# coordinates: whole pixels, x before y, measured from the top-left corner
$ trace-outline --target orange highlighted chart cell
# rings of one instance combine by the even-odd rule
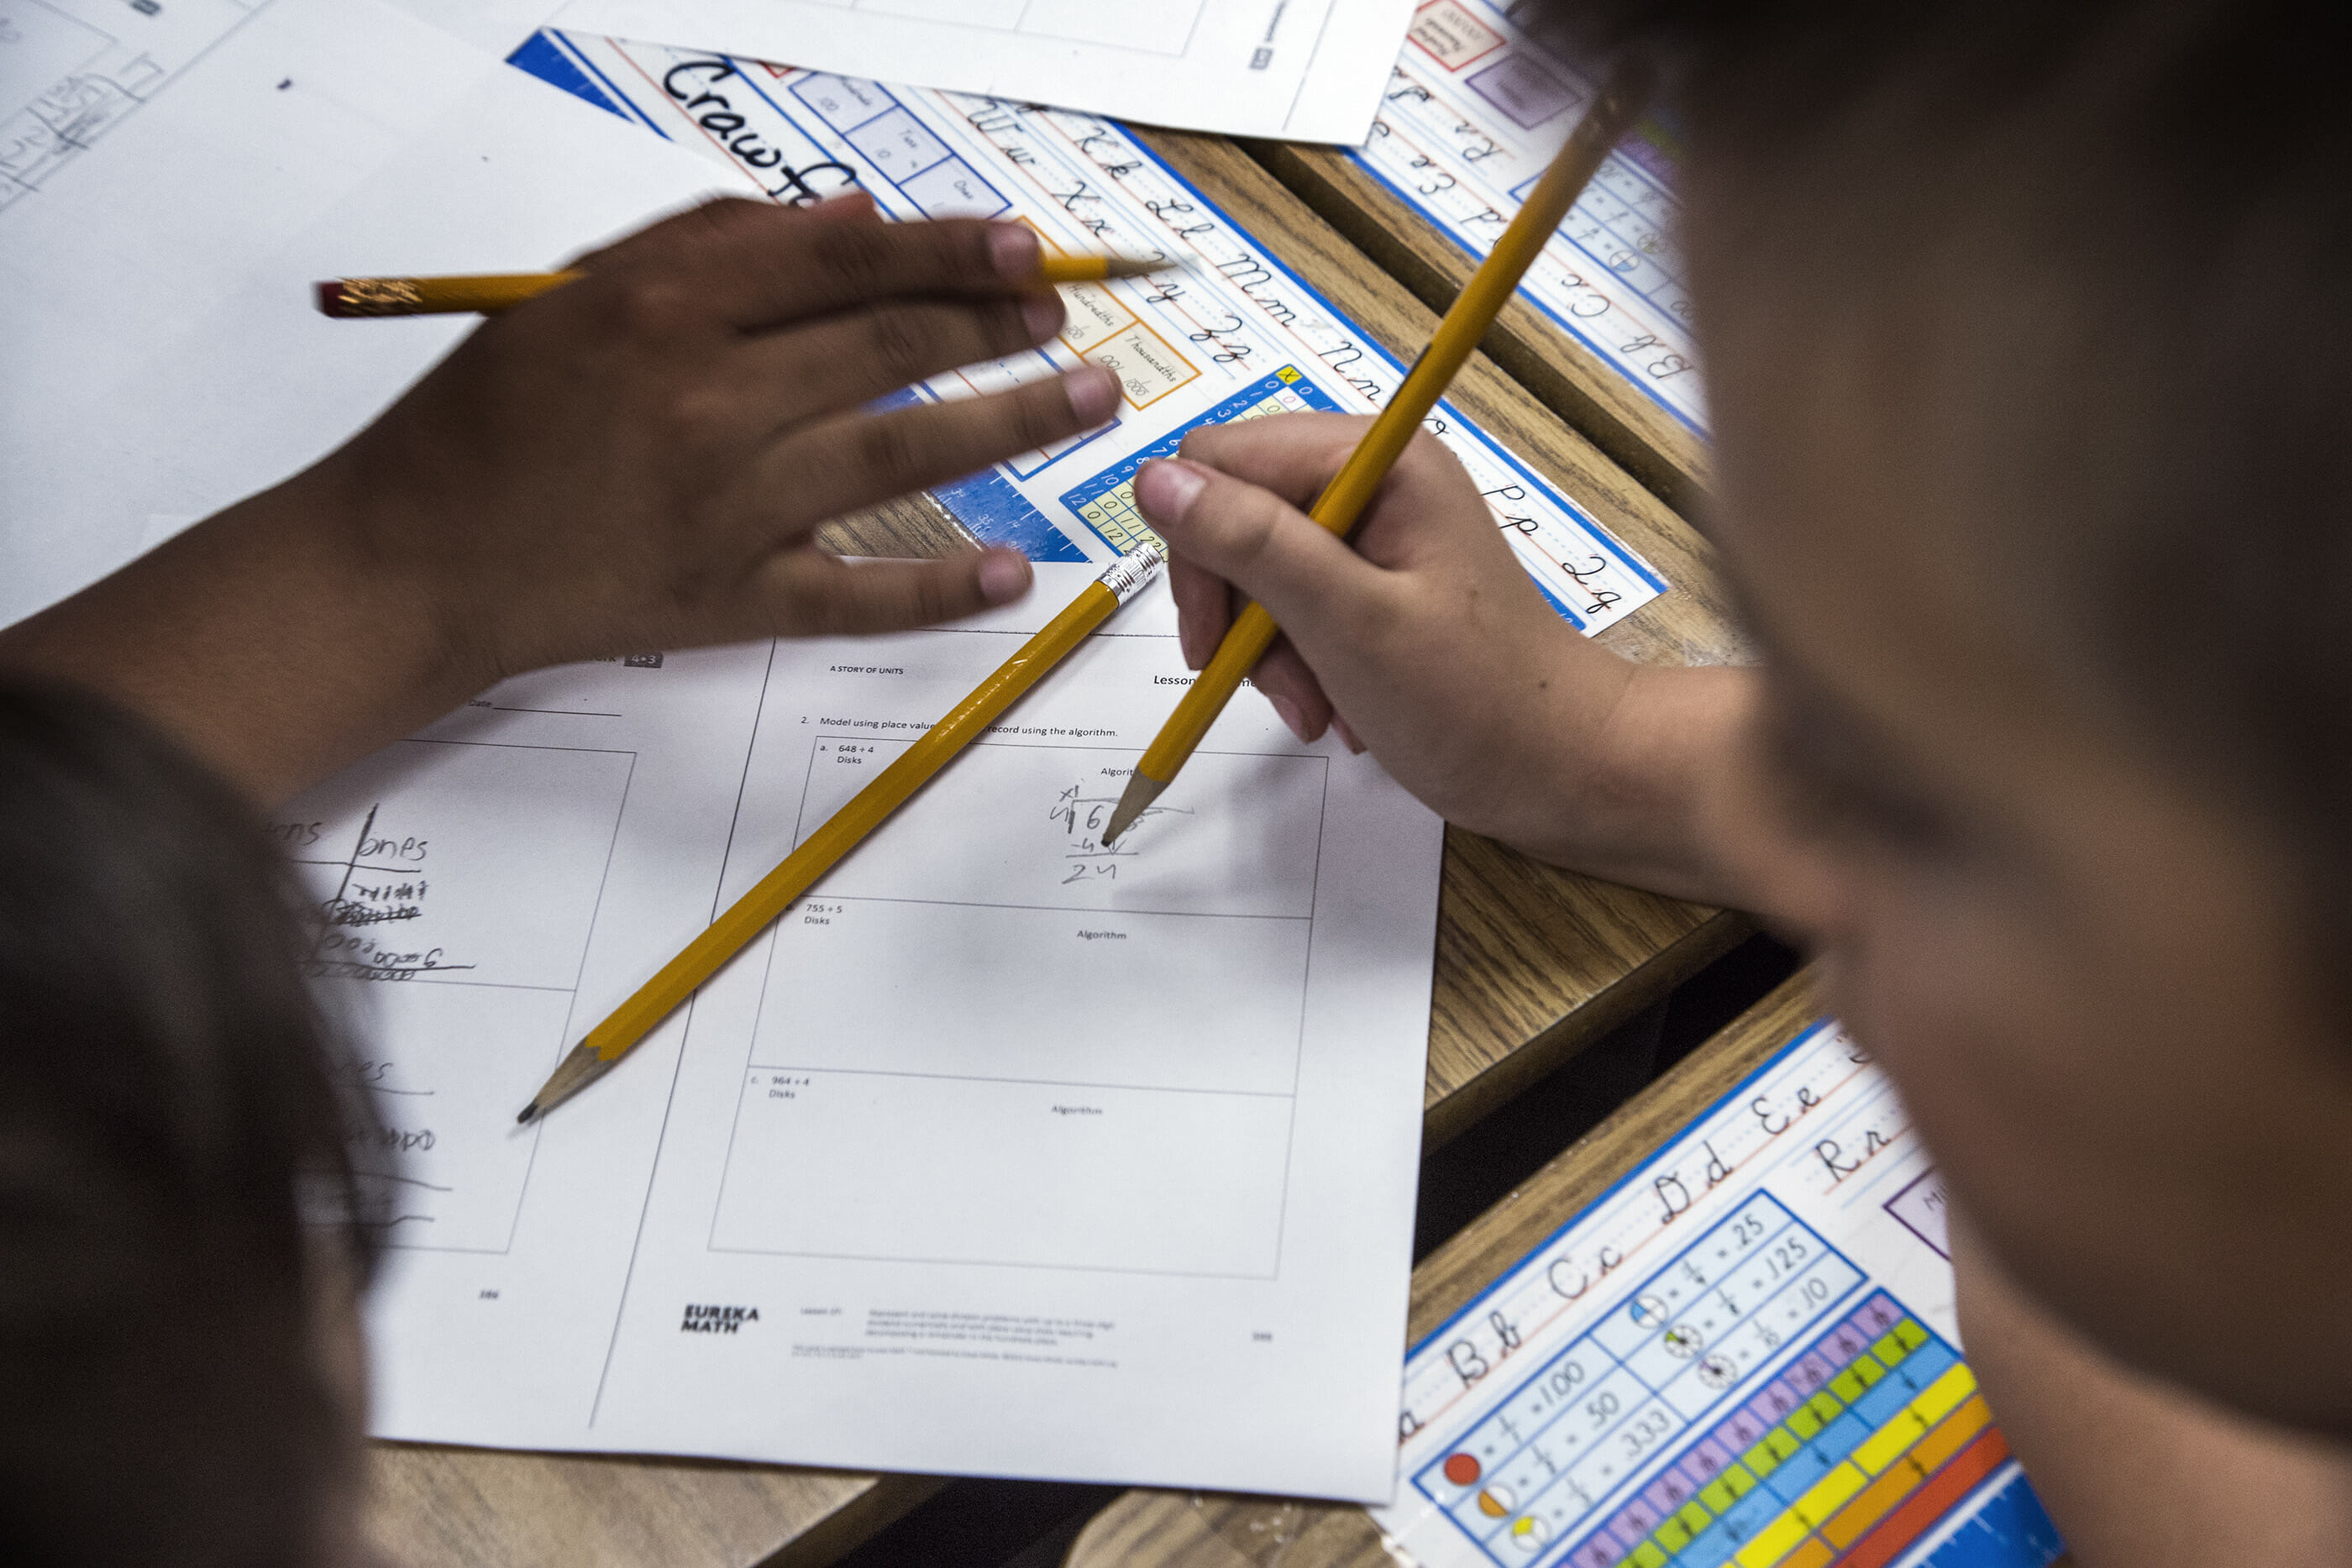
[[[1407,36],[1412,44],[1448,70],[1456,72],[1501,47],[1506,41],[1502,35],[1478,19],[1471,11],[1452,0],[1430,0],[1416,11]]]
[[[1139,321],[1109,287],[1100,283],[1067,285],[1061,290],[1068,311],[1062,339],[1083,360],[1111,371],[1118,380],[1123,400],[1139,410],[1197,379],[1202,371],[1150,327]]]

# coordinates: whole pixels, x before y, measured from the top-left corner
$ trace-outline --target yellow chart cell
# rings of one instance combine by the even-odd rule
[[[1810,1526],[1790,1512],[1784,1512],[1764,1526],[1733,1558],[1738,1568],[1774,1568],[1810,1535]]]
[[[1807,1521],[1817,1522],[1827,1518],[1864,1486],[1868,1479],[1862,1470],[1849,1461],[1843,1461],[1830,1470],[1790,1506],[1788,1512]]]

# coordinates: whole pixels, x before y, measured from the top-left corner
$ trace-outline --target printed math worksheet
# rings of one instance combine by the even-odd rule
[[[1125,609],[606,1078],[539,1124],[514,1114],[575,1039],[849,798],[1097,573],[1093,566],[1045,563],[1030,601],[951,627],[888,637],[781,642],[575,667],[513,680],[286,808],[275,826],[322,916],[310,973],[371,1049],[362,1072],[384,1126],[360,1163],[390,1260],[370,1303],[377,1436],[520,1448],[697,1454],[835,1466],[1254,1489],[1384,1500],[1393,1481],[1394,1374],[1402,1353],[1443,825],[1367,758],[1294,740],[1262,702],[1234,704],[1160,805],[1109,850],[1098,832],[1142,748],[1186,679],[1164,585]]]
[[[515,52],[514,63],[709,158],[781,202],[807,202],[852,186],[866,189],[892,218],[977,214],[1028,222],[1055,249],[1168,256],[1189,265],[1156,277],[1064,288],[1070,317],[1060,340],[1041,349],[937,377],[902,397],[954,398],[1052,374],[1087,361],[1116,370],[1124,393],[1116,421],[1106,429],[1013,459],[933,494],[978,538],[1020,547],[1037,560],[1108,560],[1149,533],[1134,504],[1131,479],[1144,458],[1173,454],[1185,432],[1200,424],[1306,409],[1372,413],[1402,382],[1403,368],[1142,143],[1105,119],[945,93],[914,90],[696,50],[545,31]],[[1598,632],[1665,591],[1663,578],[1506,448],[1443,402],[1431,423],[1475,480],[1529,574],[1557,610],[1580,629]]]

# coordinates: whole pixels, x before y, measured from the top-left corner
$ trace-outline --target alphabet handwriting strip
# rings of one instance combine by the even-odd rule
[[[1136,460],[1221,410],[1260,407],[1264,397],[1246,395],[1277,377],[1287,406],[1364,413],[1386,404],[1405,368],[1121,126],[1096,116],[979,97],[895,87],[710,53],[549,30],[515,53],[514,63],[725,163],[772,201],[803,205],[847,188],[866,189],[892,219],[976,214],[1027,223],[1055,250],[1170,257],[1184,267],[1149,277],[1076,286],[1065,292],[1069,316],[1061,336],[1043,347],[935,377],[895,401],[969,397],[1094,362],[1118,376],[1123,402],[1111,427],[1028,454],[933,493],[972,533],[1045,559],[1106,559],[1142,525],[1123,514],[1112,527],[1070,500],[1100,497],[1105,474],[1131,475]],[[1428,423],[1470,472],[1523,565],[1559,613],[1587,632],[1604,629],[1666,590],[1664,580],[1580,507],[1447,403]]]
[[[1596,81],[1534,44],[1493,0],[1432,0],[1421,7],[1395,66],[1370,140],[1349,155],[1471,255],[1483,257],[1519,209],[1524,196],[1598,91]],[[1708,420],[1691,327],[1692,308],[1673,234],[1679,208],[1664,133],[1646,124],[1606,162],[1521,285],[1525,297],[1688,428],[1705,435]]]

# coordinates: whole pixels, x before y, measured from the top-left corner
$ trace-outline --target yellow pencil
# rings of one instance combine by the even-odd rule
[[[330,318],[349,319],[454,313],[496,314],[585,276],[579,270],[533,273],[397,277],[352,277],[315,284],[318,308]],[[1178,266],[1168,258],[1136,259],[1105,255],[1048,256],[1042,256],[1036,284],[1055,285],[1145,276]]]
[[[1636,121],[1649,96],[1654,74],[1643,61],[1630,57],[1623,62],[1545,172],[1510,225],[1442,319],[1430,343],[1347,462],[1309,509],[1314,520],[1336,534],[1347,534],[1418,428],[1477,345],[1614,143]],[[1115,841],[1169,785],[1279,632],[1270,614],[1253,601],[1236,616],[1215,653],[1183,695],[1129,779],[1101,837],[1106,846]]]
[[[1148,586],[1165,562],[1164,546],[1153,542],[1118,560],[939,722],[576,1045],[517,1118],[530,1123],[604,1074],[716,971],[758,935],[1118,609]]]

